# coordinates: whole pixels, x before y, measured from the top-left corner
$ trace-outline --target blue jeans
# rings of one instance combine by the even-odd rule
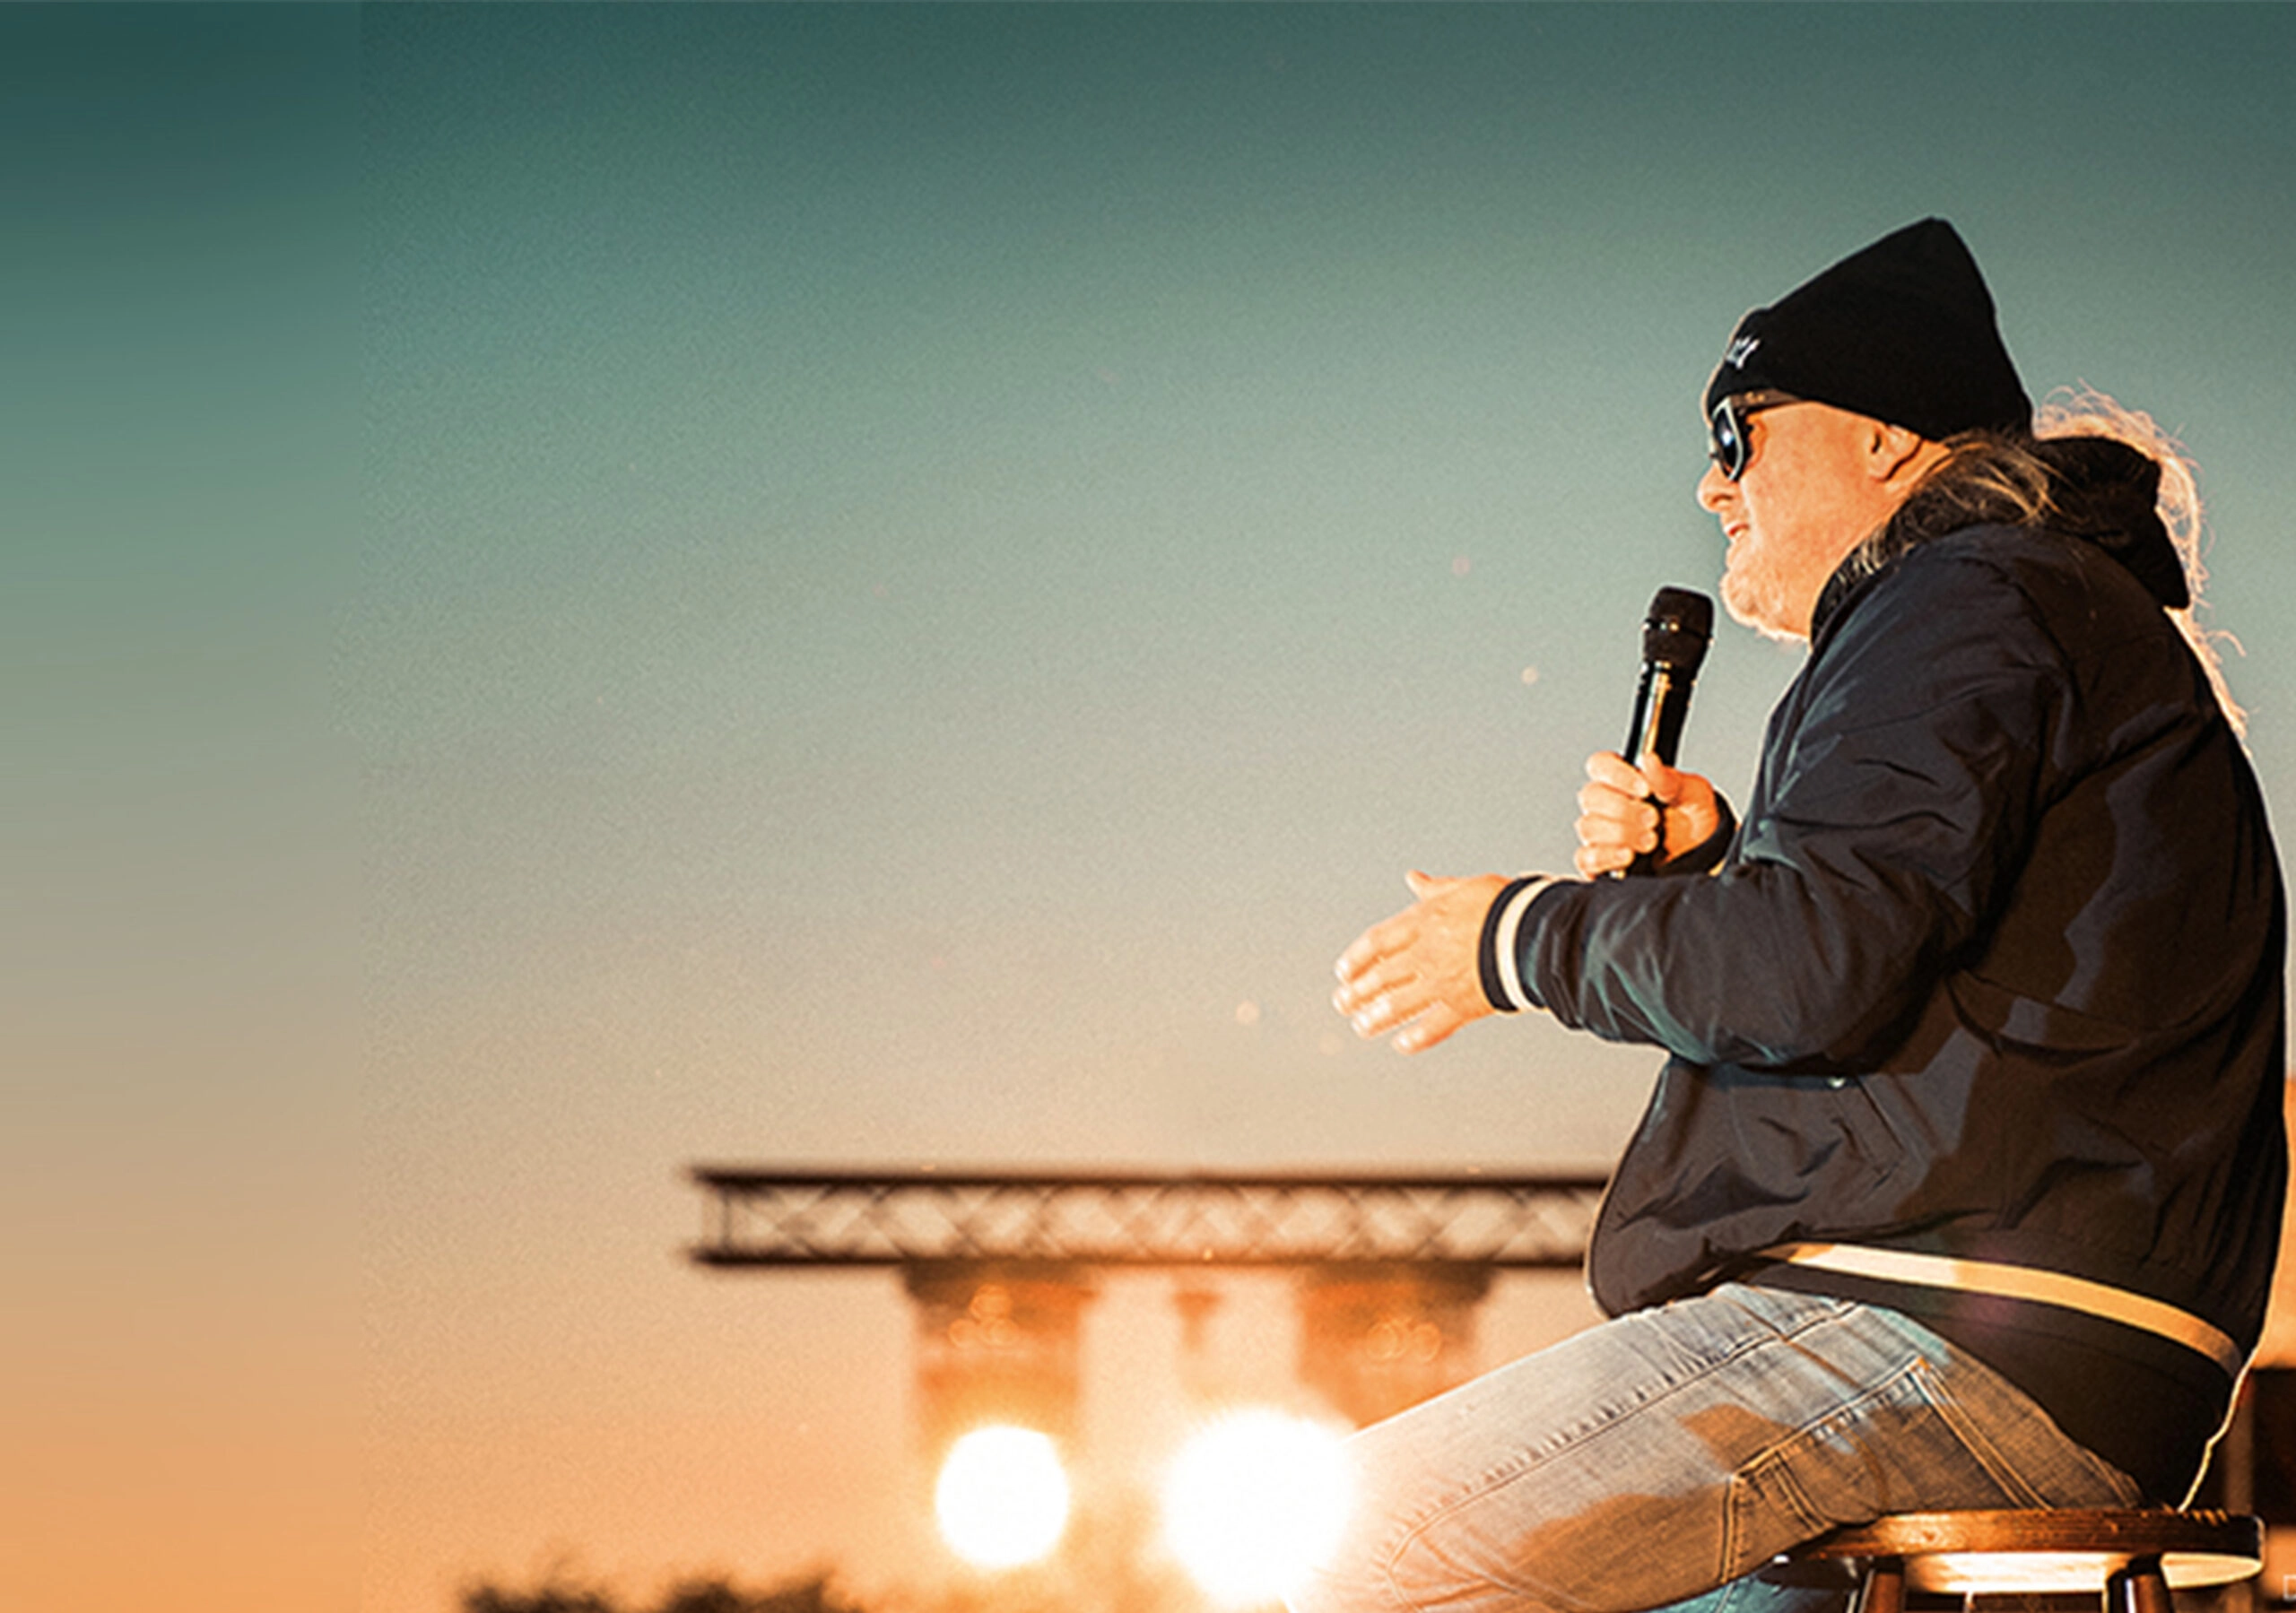
[[[1735,1285],[1605,1323],[1361,1432],[1349,1444],[1357,1464],[1356,1513],[1340,1553],[1290,1601],[1294,1613],[1620,1613],[1678,1606],[1685,1613],[1801,1613],[1839,1599],[1839,1591],[1748,1579],[1779,1554],[1837,1525],[1902,1510],[2139,1505],[2135,1482],[2067,1438],[2021,1391],[1904,1314],[1844,1300]]]

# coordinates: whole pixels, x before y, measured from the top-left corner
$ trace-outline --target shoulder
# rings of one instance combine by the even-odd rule
[[[2134,639],[2173,643],[2176,630],[2141,584],[2113,558],[2083,539],[2043,528],[1987,525],[1966,528],[1918,544],[1890,560],[1845,592],[1813,650],[1821,656],[1885,646],[1895,655],[1957,654],[1978,659],[2078,661]]]

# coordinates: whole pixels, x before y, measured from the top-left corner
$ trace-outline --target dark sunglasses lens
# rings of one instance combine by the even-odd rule
[[[1709,455],[1727,480],[1736,480],[1744,468],[1746,455],[1744,434],[1735,412],[1728,399],[1716,406],[1711,421]]]

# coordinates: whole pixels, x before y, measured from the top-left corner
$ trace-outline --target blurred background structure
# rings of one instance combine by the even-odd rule
[[[705,1268],[769,1272],[860,1269],[897,1270],[915,1310],[912,1415],[946,1544],[977,1565],[1008,1568],[1051,1556],[1065,1535],[1071,1470],[1100,1469],[1100,1488],[1123,1492],[1127,1479],[1080,1439],[1081,1317],[1108,1270],[1171,1272],[1171,1303],[1181,1322],[1180,1374],[1194,1389],[1197,1443],[1175,1453],[1161,1504],[1182,1565],[1209,1593],[1279,1594],[1344,1513],[1340,1472],[1315,1420],[1248,1403],[1221,1405],[1205,1357],[1207,1322],[1221,1298],[1213,1279],[1234,1270],[1290,1271],[1295,1283],[1297,1380],[1318,1400],[1326,1426],[1359,1427],[1437,1394],[1474,1373],[1475,1314],[1497,1271],[1577,1270],[1605,1182],[1589,1175],[1074,1172],[698,1166],[691,1174],[706,1196],[705,1235],[689,1252]]]

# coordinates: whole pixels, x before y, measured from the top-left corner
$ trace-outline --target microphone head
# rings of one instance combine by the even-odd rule
[[[1655,595],[1647,612],[1642,633],[1642,657],[1645,663],[1665,666],[1680,676],[1694,675],[1701,664],[1711,637],[1714,609],[1712,599],[1700,592],[1674,587],[1663,587]]]

